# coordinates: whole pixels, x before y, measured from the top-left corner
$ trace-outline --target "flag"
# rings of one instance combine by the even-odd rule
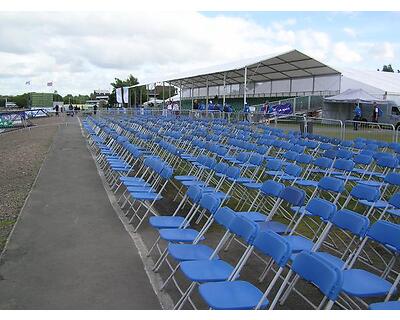
[[[47,86],[53,86],[53,82],[47,82]]]
[[[123,103],[122,92],[122,88],[116,88],[116,97],[117,103]]]
[[[29,85],[31,84],[31,81],[25,81],[27,82],[24,84]]]
[[[129,87],[123,87],[123,102],[128,104],[129,102]]]

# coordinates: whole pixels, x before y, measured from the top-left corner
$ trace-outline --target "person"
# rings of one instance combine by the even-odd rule
[[[244,117],[247,122],[250,122],[249,118],[248,114],[249,116],[250,109],[247,103],[245,103],[244,105],[243,114],[244,112]]]
[[[381,109],[377,104],[375,101],[373,104],[373,113],[372,122],[376,122],[377,123],[379,122],[379,118],[382,114],[382,110]]]
[[[54,109],[55,109],[56,116],[59,116],[59,106],[57,103]]]
[[[354,109],[354,116],[353,120],[355,121],[354,124],[354,130],[358,130],[358,125],[357,121],[360,121],[361,119],[362,114],[361,109],[359,105],[360,104],[356,104],[355,108]]]
[[[199,104],[196,98],[193,102],[193,110],[198,110],[199,108]]]
[[[69,106],[69,115],[73,116],[74,115],[73,111],[73,107],[71,103]]]
[[[93,112],[95,116],[97,112],[97,104],[94,104],[93,108]]]

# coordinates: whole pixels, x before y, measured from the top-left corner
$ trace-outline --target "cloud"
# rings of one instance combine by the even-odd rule
[[[387,61],[394,60],[395,58],[395,50],[394,45],[388,42],[384,42],[379,44],[374,44],[370,47],[369,51],[373,57],[377,60]]]
[[[353,38],[356,38],[357,36],[357,32],[352,28],[347,27],[343,28],[344,33]]]
[[[340,42],[335,44],[334,49],[334,53],[337,59],[344,62],[351,63],[360,62],[362,59],[361,55],[357,52],[356,51],[351,49],[347,44],[343,42]]]
[[[361,61],[361,55],[344,42],[336,43],[327,32],[304,27],[295,19],[271,20],[262,24],[245,16],[227,16],[222,13],[212,16],[194,12],[165,12],[133,12],[58,12],[0,13],[0,93],[16,93],[26,91],[25,81],[32,80],[32,90],[47,90],[45,82],[53,80],[56,88],[61,94],[72,93],[88,93],[95,89],[108,89],[114,77],[125,78],[131,73],[140,80],[154,78],[167,74],[172,74],[249,57],[265,55],[295,48],[324,62],[350,64]],[[365,47],[368,54],[386,57],[394,56],[396,50],[388,43],[384,43],[383,47]]]

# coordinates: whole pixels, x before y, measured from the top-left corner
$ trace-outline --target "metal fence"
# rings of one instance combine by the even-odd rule
[[[308,117],[306,118],[307,126],[307,132],[315,134],[327,136],[336,138],[343,139],[343,130],[344,126],[341,120],[321,118]]]
[[[395,126],[392,124],[381,123],[369,122],[347,120],[344,122],[343,139],[348,140],[352,140],[359,137],[369,139],[376,140],[380,140],[388,142],[397,142],[397,136]]]

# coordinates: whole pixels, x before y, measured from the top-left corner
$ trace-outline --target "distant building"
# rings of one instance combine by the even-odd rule
[[[12,109],[18,108],[18,105],[16,103],[12,102],[8,102],[5,104],[5,108]]]

